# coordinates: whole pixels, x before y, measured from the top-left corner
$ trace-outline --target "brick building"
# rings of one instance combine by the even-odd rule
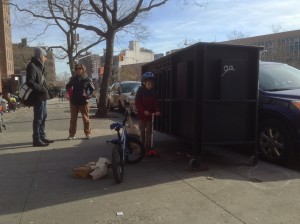
[[[290,31],[284,32],[265,35],[233,40],[223,42],[221,43],[239,44],[248,45],[263,46],[265,50],[261,52],[261,60],[266,61],[270,61],[281,62],[286,63],[299,69],[300,69],[300,30]]]
[[[142,71],[141,67],[146,63],[138,63],[136,64],[122,65],[120,69],[120,74],[122,74],[119,81],[129,81],[127,80],[136,81],[141,81],[141,75]]]
[[[34,48],[36,47],[31,47],[27,45],[27,41],[24,37],[21,42],[17,44],[13,44],[13,54],[14,60],[15,74],[25,74],[27,65],[30,61],[31,59],[34,55]],[[47,83],[51,86],[55,85],[56,80],[55,59],[52,50],[48,50],[47,53],[47,60],[45,64],[45,68],[47,75]],[[20,84],[22,84],[25,78],[21,78],[21,80],[23,80]],[[46,49],[48,48],[44,47],[42,48]]]
[[[3,92],[8,92],[9,90],[9,82],[10,78],[14,73],[14,64],[12,46],[12,39],[11,32],[10,17],[9,0],[0,0],[0,80],[1,78],[0,85],[0,91]]]
[[[88,53],[85,55],[80,55],[82,56],[78,57],[82,59],[79,59],[79,63],[84,64],[86,67],[88,76],[92,79],[94,80],[94,84],[96,89],[99,88],[100,69],[101,63],[101,59],[99,55],[95,54]]]

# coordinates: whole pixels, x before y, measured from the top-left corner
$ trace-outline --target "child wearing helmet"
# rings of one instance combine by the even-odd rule
[[[160,116],[159,102],[154,90],[154,86],[155,76],[152,72],[147,72],[142,75],[142,84],[139,88],[136,95],[135,100],[137,111],[138,120],[139,128],[141,132],[142,141],[149,155],[149,151],[153,155],[157,155],[157,152],[154,152],[151,148],[151,144],[152,122],[152,114],[155,114],[155,116]]]

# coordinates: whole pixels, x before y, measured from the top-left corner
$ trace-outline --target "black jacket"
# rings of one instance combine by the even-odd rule
[[[33,90],[28,99],[26,103],[28,105],[33,105],[37,102],[44,100],[47,100],[52,98],[52,97],[46,82],[45,71],[45,69],[43,65],[39,60],[34,57],[33,57],[30,62],[27,66],[26,73],[27,71],[26,78],[26,83],[29,87],[33,89]]]
[[[74,89],[71,91],[73,92],[71,96],[70,97],[70,102],[74,105],[83,105],[87,104],[87,100],[90,98],[93,93],[93,92],[95,89],[93,83],[91,79],[87,77],[82,77],[77,75],[73,75],[75,76],[72,76],[66,86],[66,89],[69,93],[70,89]]]

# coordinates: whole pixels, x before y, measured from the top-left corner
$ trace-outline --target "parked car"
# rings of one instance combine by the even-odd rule
[[[135,115],[137,114],[137,110],[135,104],[135,98],[137,91],[138,90],[140,86],[136,86],[132,91],[127,97],[124,101],[128,102],[130,107],[131,107],[131,112]]]
[[[117,108],[122,112],[124,111],[125,107],[125,103],[124,101],[127,97],[131,93],[134,88],[141,85],[141,82],[137,81],[122,81],[124,82],[119,82],[115,83],[111,86],[111,90],[108,95],[108,108],[111,110]]]
[[[96,103],[98,108],[98,104],[100,96],[100,87],[96,92],[95,94],[96,98]]]
[[[95,94],[97,107],[98,107],[98,103],[100,98],[100,87],[96,92]],[[106,94],[109,94],[111,87],[112,86],[109,86],[107,91],[108,93]],[[107,106],[107,101],[106,104]]]
[[[295,155],[296,152],[299,151],[300,141],[300,70],[292,67],[286,64],[269,62],[260,62],[259,75],[259,94],[258,127],[258,146],[264,156],[269,160],[273,162],[280,163],[286,162]]]

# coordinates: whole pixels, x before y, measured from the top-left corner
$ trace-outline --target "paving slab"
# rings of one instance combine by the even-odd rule
[[[32,133],[32,108],[22,108],[13,113],[5,114],[8,130],[0,133],[0,224],[33,224],[37,223],[46,224],[113,224],[117,223],[128,224],[172,224],[209,223],[265,224],[298,223],[300,219],[300,206],[299,202],[300,176],[299,172],[262,161],[256,166],[249,166],[250,157],[242,154],[238,154],[229,150],[215,147],[208,147],[202,161],[210,169],[203,171],[189,169],[189,146],[180,140],[160,133],[154,133],[155,147],[160,151],[160,158],[148,158],[135,165],[126,165],[124,182],[120,184],[115,184],[110,170],[105,178],[97,180],[72,178],[72,168],[77,167],[91,161],[96,161],[100,157],[111,158],[111,150],[113,146],[105,142],[115,137],[116,132],[109,129],[110,123],[122,120],[122,115],[116,112],[110,112],[109,118],[97,118],[92,115],[97,110],[93,107],[91,111],[93,131],[91,140],[84,140],[83,127],[81,117],[78,118],[77,140],[68,140],[69,110],[68,102],[54,99],[48,102],[48,119],[46,126],[48,137],[57,141],[47,147],[32,147],[31,137]]]

